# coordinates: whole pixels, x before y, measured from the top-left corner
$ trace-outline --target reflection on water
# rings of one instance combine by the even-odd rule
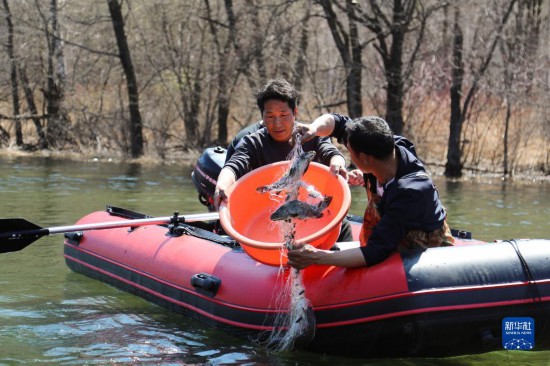
[[[447,220],[451,227],[472,232],[475,238],[486,241],[517,238],[550,238],[550,184],[546,182],[529,183],[521,182],[511,183],[498,180],[482,179],[459,181],[449,181],[437,176],[434,181],[438,189],[442,201],[447,210],[448,215]],[[363,188],[356,187],[351,190],[353,198],[351,212],[361,215],[366,203],[366,195]]]
[[[550,234],[548,227],[550,212],[550,185],[539,183],[535,184],[523,183],[512,184],[508,182],[478,181],[459,182],[443,181],[446,190],[441,193],[449,213],[449,224],[472,231],[477,239],[489,241],[500,239],[525,238],[548,238]]]
[[[366,364],[367,360],[325,356],[298,351],[284,354],[269,354],[245,340],[236,339],[226,333],[212,329],[187,317],[171,312],[102,283],[71,272],[65,265],[62,252],[62,235],[53,235],[39,240],[22,251],[0,255],[0,365],[26,363],[71,364],[104,364],[141,362],[148,364],[275,364],[279,365]],[[115,164],[95,162],[78,162],[19,158],[0,158],[0,207],[3,217],[23,217],[43,227],[70,225],[89,212],[105,209],[106,204],[123,207],[156,216],[169,216],[176,210],[183,214],[206,212],[205,207],[200,204],[190,178],[191,169],[174,166],[147,167],[136,164]],[[448,182],[443,179],[435,179],[448,213],[451,227],[472,231],[477,239],[486,239],[530,237],[550,238],[548,228],[550,184],[504,184],[500,182],[482,181]],[[500,351],[489,354],[467,356],[438,360],[437,365],[473,365],[496,364],[519,365],[548,363],[550,356],[547,352],[515,352]],[[433,360],[422,359],[406,360],[385,359],[367,362],[379,365],[434,365]],[[360,215],[367,202],[363,189],[354,188],[351,212]]]

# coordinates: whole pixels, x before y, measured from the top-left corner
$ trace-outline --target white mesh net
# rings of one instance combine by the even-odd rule
[[[312,307],[306,296],[306,292],[302,280],[302,274],[299,270],[292,268],[289,274],[282,265],[279,270],[279,281],[285,281],[280,287],[281,291],[275,295],[275,308],[277,313],[274,323],[274,330],[269,334],[266,344],[271,351],[285,351],[292,350],[299,343],[307,344],[315,335],[315,319]],[[282,203],[298,199],[301,186],[307,192],[306,201],[310,202],[318,201],[324,197],[312,186],[304,183],[301,176],[288,178],[282,188],[279,184],[276,190],[269,190],[270,198]],[[277,221],[280,235],[287,249],[297,249],[295,237],[296,231],[296,219]],[[303,152],[299,135],[297,135],[295,146],[287,158],[293,167]],[[285,174],[290,174],[292,169],[290,168]],[[280,255],[284,255],[282,250]]]

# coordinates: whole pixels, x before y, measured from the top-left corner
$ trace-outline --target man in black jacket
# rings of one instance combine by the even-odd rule
[[[294,130],[298,125],[296,122],[298,93],[290,83],[283,79],[270,80],[257,94],[257,104],[262,115],[262,126],[258,124],[253,125],[252,129],[258,129],[254,132],[247,131],[237,144],[234,152],[226,161],[218,177],[214,195],[214,206],[218,209],[221,202],[227,199],[226,191],[241,177],[253,170],[272,163],[286,160],[292,151],[294,147],[291,143]],[[307,141],[302,143],[303,152],[316,151],[314,161],[329,166],[333,173],[342,175],[347,180],[347,174],[345,158],[328,137],[311,136]],[[348,222],[344,220],[342,231],[338,241],[349,241],[353,240]]]
[[[368,201],[360,238],[361,247],[338,252],[324,251],[308,246],[302,249],[288,252],[289,264],[296,268],[301,269],[313,264],[323,264],[347,267],[372,266],[384,260],[397,249],[413,249],[453,245],[454,240],[446,223],[446,212],[440,201],[437,190],[423,165],[417,157],[413,143],[400,136],[394,136],[388,125],[383,119],[376,117],[363,117],[353,120],[348,117],[337,114],[327,114],[318,118],[309,125],[299,127],[303,140],[316,136],[327,136],[336,137],[340,143],[345,144],[357,169],[348,173],[350,182],[362,181],[367,189]]]

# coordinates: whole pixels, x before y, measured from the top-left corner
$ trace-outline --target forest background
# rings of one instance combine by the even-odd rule
[[[385,117],[396,134],[402,134],[414,142],[421,157],[431,168],[452,177],[481,172],[509,177],[516,175],[550,176],[550,51],[549,0],[301,0],[293,1],[273,0],[2,0],[0,74],[0,146],[3,150],[75,154],[79,156],[140,161],[194,161],[207,146],[225,145],[241,128],[261,119],[254,93],[270,78],[285,77],[300,91],[298,120],[308,122],[325,112],[336,112],[355,117],[371,114]]]

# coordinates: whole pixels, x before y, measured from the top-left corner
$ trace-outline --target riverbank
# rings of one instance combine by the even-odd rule
[[[202,152],[198,151],[177,152],[164,159],[147,155],[141,157],[137,159],[131,159],[123,156],[122,154],[109,152],[96,153],[90,152],[77,152],[65,150],[61,151],[48,149],[42,150],[27,151],[14,147],[9,147],[0,149],[0,156],[9,157],[52,158],[53,159],[77,161],[92,161],[114,163],[134,163],[146,165],[174,165],[189,166],[194,164]]]
[[[60,160],[80,161],[85,162],[120,163],[131,163],[140,164],[145,166],[162,165],[173,165],[185,167],[193,166],[203,152],[198,150],[181,151],[175,151],[164,159],[148,155],[135,159],[130,159],[119,154],[104,152],[100,154],[94,153],[77,152],[65,150],[61,151],[55,150],[43,150],[27,151],[14,147],[9,147],[0,149],[0,156],[11,158],[21,157],[38,158],[46,158]],[[497,172],[481,167],[473,168],[467,167],[463,169],[463,176],[459,178],[448,178],[457,181],[467,181],[479,179],[487,179],[499,181],[504,181],[508,180],[520,182],[533,183],[540,182],[550,184],[550,174],[546,174],[540,170],[530,169],[523,171],[517,171],[511,176],[506,178],[502,176],[502,172]],[[425,166],[431,175],[440,177],[444,176],[444,172],[445,166],[444,162],[425,162]],[[346,156],[347,161],[350,161],[349,156]],[[346,153],[345,149],[341,150]]]

